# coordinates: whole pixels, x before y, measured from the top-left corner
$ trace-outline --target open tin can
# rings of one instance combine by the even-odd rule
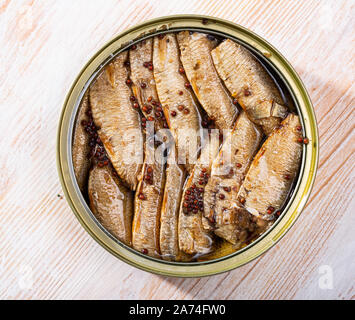
[[[102,47],[88,62],[75,80],[65,100],[59,123],[57,142],[57,166],[60,179],[66,199],[79,221],[91,236],[103,247],[118,258],[138,268],[157,274],[180,277],[198,277],[212,275],[227,271],[240,266],[254,259],[272,247],[277,241],[281,239],[294,223],[304,207],[309,196],[315,179],[318,160],[318,131],[314,111],[308,94],[302,82],[296,72],[288,62],[276,49],[263,39],[249,30],[228,21],[212,17],[193,15],[177,15],[154,19],[138,25],[123,32]],[[302,162],[298,178],[290,195],[289,199],[280,216],[273,226],[253,242],[239,250],[212,260],[196,262],[172,262],[153,258],[136,251],[117,240],[99,224],[87,204],[76,182],[72,160],[72,143],[74,123],[79,106],[85,92],[92,82],[104,67],[118,54],[133,44],[149,37],[163,33],[173,32],[183,30],[198,31],[234,40],[249,49],[265,67],[279,86],[291,110],[297,112],[301,119],[303,130],[303,135],[309,139],[309,143],[303,146]]]

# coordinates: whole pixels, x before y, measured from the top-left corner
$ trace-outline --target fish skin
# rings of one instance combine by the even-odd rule
[[[193,163],[197,158],[200,145],[200,140],[198,136],[197,142],[189,138],[188,130],[199,133],[202,128],[198,104],[191,90],[186,88],[184,84],[188,82],[184,74],[178,73],[181,66],[179,55],[179,50],[175,34],[171,33],[166,35],[162,38],[156,37],[154,39],[153,57],[154,75],[158,96],[163,108],[164,114],[177,146],[179,156],[182,152],[185,156],[189,154],[188,148],[190,141],[192,144],[196,143],[195,149],[186,164],[187,170],[191,171],[193,167]],[[180,104],[190,111],[188,114],[178,110]],[[174,118],[170,113],[176,111],[176,115]],[[185,131],[188,136],[182,136]],[[182,92],[181,96],[178,92]]]
[[[223,129],[232,128],[237,116],[238,112],[229,94],[223,85],[214,66],[211,55],[211,50],[216,47],[218,41],[208,39],[206,34],[195,32],[191,35],[189,31],[183,31],[178,33],[177,37],[181,54],[181,60],[186,74],[195,94],[201,105],[207,113],[210,118],[214,119],[218,128]]]
[[[208,223],[207,219],[204,218],[204,213],[199,210],[197,213],[184,213],[184,206],[183,208],[184,201],[182,201],[180,206],[179,221],[178,225],[179,245],[180,250],[188,254],[208,254],[213,248],[213,234],[212,229],[207,227]],[[187,181],[183,190],[182,199],[185,199],[188,189],[194,185],[195,185],[199,188],[205,189],[205,185],[199,185],[200,175],[205,168],[207,174],[211,174],[211,165],[218,153],[219,145],[219,137],[210,139],[211,143],[204,146],[202,150],[201,155]]]
[[[179,250],[178,239],[178,228],[179,212],[183,188],[187,174],[185,168],[177,163],[176,155],[172,150],[168,157],[168,163],[166,171],[166,185],[165,183],[163,202],[161,211],[160,226],[160,249],[163,259],[168,260],[179,261],[189,259],[184,253]]]
[[[154,157],[155,149],[154,145],[147,144],[145,149],[146,151],[146,158],[142,169],[142,173],[139,178],[139,182],[135,196],[134,207],[134,215],[132,231],[132,239],[133,248],[139,251],[148,250],[147,255],[154,257],[160,257],[160,247],[159,243],[160,233],[160,219],[163,197],[165,182],[166,178],[165,171],[165,165],[161,158]],[[148,168],[152,168],[153,184],[149,184],[144,177],[147,173]],[[144,195],[145,199],[141,200],[139,197],[140,193]],[[148,160],[149,157],[153,157],[152,161]]]
[[[160,105],[158,95],[156,89],[153,71],[150,71],[146,66],[145,68],[143,63],[152,62],[153,58],[153,39],[149,38],[139,43],[134,50],[130,50],[129,54],[131,73],[131,79],[133,82],[132,89],[134,94],[137,99],[142,112],[146,118],[152,116],[156,119],[154,121],[156,131],[157,130],[164,128],[165,117],[161,111],[162,117],[156,117],[157,109]],[[144,110],[143,106],[150,106],[153,110],[149,112]],[[140,87],[143,83],[146,87],[144,88]],[[155,107],[152,102],[158,103]],[[148,101],[151,96],[152,101]]]
[[[245,198],[245,204],[239,205],[257,217],[267,220],[271,220],[275,219],[275,213],[282,208],[290,191],[293,181],[296,177],[299,169],[302,152],[302,143],[298,142],[298,138],[302,138],[302,132],[297,130],[300,125],[299,117],[294,114],[290,114],[282,122],[280,127],[275,130],[266,140],[256,155],[251,165],[238,194],[238,200]],[[273,214],[267,214],[267,211],[270,206],[274,208]]]
[[[132,241],[132,228],[133,206],[133,194],[122,182],[115,174],[114,169],[110,166],[105,166],[101,168],[95,164],[89,175],[88,190],[90,207],[92,212],[105,229],[106,229],[119,240],[130,246]]]
[[[213,162],[210,179],[206,187],[204,198],[205,206],[205,217],[209,219],[214,225],[214,233],[218,236],[234,244],[247,235],[247,231],[243,228],[250,229],[249,223],[247,223],[251,218],[249,213],[245,214],[241,213],[236,220],[234,210],[238,205],[237,196],[241,185],[252,161],[261,143],[263,135],[261,128],[251,122],[244,111],[238,117],[232,131],[225,140],[218,155]],[[227,191],[223,188],[230,188]],[[220,199],[221,195],[225,199]]]
[[[251,120],[262,127],[267,136],[279,125],[283,118],[287,117],[288,109],[283,105],[283,101],[279,91],[271,77],[260,63],[247,49],[231,40],[227,39],[214,49],[211,54],[216,68],[219,75],[232,96],[238,100],[238,102],[247,113]]]
[[[95,123],[98,128],[98,134],[105,148],[107,154],[119,176],[132,190],[135,190],[138,182],[137,177],[141,170],[143,161],[143,134],[141,130],[141,122],[139,112],[133,109],[130,99],[132,93],[130,87],[125,83],[129,75],[124,63],[127,59],[127,52],[122,52],[104,69],[90,88],[90,99],[93,118]],[[137,149],[139,153],[135,153]]]
[[[237,232],[237,235],[234,237],[238,240],[234,243],[220,239],[216,240],[214,250],[208,254],[203,256],[197,257],[197,261],[207,261],[220,258],[233,253],[245,247],[249,244],[255,240],[271,226],[273,222],[269,222],[251,215],[245,210],[242,213],[236,216],[239,221],[238,225],[240,226],[240,229],[236,229],[232,225],[233,232]],[[231,225],[225,225],[226,230]]]
[[[228,215],[224,215],[221,219],[225,218],[226,221],[221,220],[216,223],[216,227],[214,233],[221,238],[222,238],[234,245],[235,249],[240,248],[244,245],[250,240],[255,239],[269,227],[273,222],[273,221],[266,222],[268,221],[256,217],[251,214],[246,210],[238,207],[233,210],[230,210]]]
[[[74,171],[78,185],[81,191],[85,192],[89,170],[90,168],[91,162],[87,155],[88,155],[90,151],[89,140],[89,136],[80,122],[85,121],[90,121],[87,113],[90,109],[89,98],[88,92],[86,92],[79,107],[77,118],[75,124],[73,139],[72,156]]]

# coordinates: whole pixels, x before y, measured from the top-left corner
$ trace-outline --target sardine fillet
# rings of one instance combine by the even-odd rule
[[[131,49],[129,53],[131,72],[131,78],[133,82],[132,90],[137,99],[142,112],[146,118],[151,117],[155,118],[154,119],[156,131],[164,127],[165,118],[163,112],[158,109],[160,105],[156,89],[153,72],[149,68],[149,63],[152,64],[153,54],[153,39],[149,38],[139,43],[135,49]]]
[[[207,226],[209,222],[204,217],[204,207],[193,208],[196,212],[187,212],[186,204],[186,199],[190,198],[189,202],[197,200],[197,206],[202,201],[203,204],[203,194],[205,190],[206,183],[205,180],[210,175],[212,162],[218,153],[219,145],[219,137],[216,139],[211,139],[211,143],[205,145],[205,146],[202,150],[201,155],[187,181],[183,191],[182,200],[180,208],[178,229],[179,237],[179,249],[188,254],[208,254],[213,248],[213,234]]]
[[[241,225],[240,221],[248,221],[249,212],[245,215],[239,215],[238,219],[235,219],[235,209],[238,203],[237,196],[241,185],[252,161],[254,156],[258,150],[263,136],[261,129],[256,125],[250,121],[245,112],[242,112],[238,118],[234,127],[231,133],[226,139],[221,148],[219,154],[214,161],[212,167],[211,177],[206,187],[205,196],[205,215],[210,221],[214,222],[214,230],[215,234],[234,244],[245,235],[248,231],[243,229],[243,225],[247,225],[246,222]]]
[[[162,105],[166,120],[171,130],[180,155],[181,153],[191,157],[197,158],[197,151],[193,150],[194,155],[189,155],[189,144],[197,144],[197,150],[200,144],[200,140],[195,141],[196,134],[201,128],[201,121],[198,107],[192,92],[185,87],[187,80],[184,74],[179,73],[180,64],[179,51],[175,34],[166,34],[163,38],[154,37],[153,63],[154,69],[154,77],[159,98]],[[187,169],[191,171],[192,165],[187,165]],[[183,106],[183,110],[179,111],[179,106]],[[192,164],[190,160],[187,164]]]
[[[185,168],[177,164],[176,157],[173,151],[169,154],[168,165],[166,172],[166,182],[164,192],[163,202],[160,221],[160,246],[162,258],[168,260],[180,260],[182,255],[179,249],[178,242],[178,221],[182,192],[186,177],[186,172]]]
[[[106,67],[96,80],[90,89],[90,99],[93,117],[95,124],[99,127],[98,134],[104,145],[106,151],[115,169],[124,182],[134,191],[137,184],[137,176],[141,169],[143,161],[143,140],[140,117],[138,112],[132,108],[132,104],[130,100],[131,95],[131,91],[126,82],[129,73],[123,63],[127,60],[127,52],[123,52],[111,63]]]
[[[93,213],[102,225],[106,229],[119,240],[131,246],[132,236],[133,197],[133,193],[123,185],[119,178],[115,176],[112,168],[107,166],[100,168],[96,166],[90,171],[88,187],[88,191],[90,203],[90,207]]]
[[[90,169],[90,159],[87,157],[90,151],[89,142],[89,136],[80,122],[84,121],[88,121],[87,113],[90,109],[88,92],[86,92],[79,108],[77,119],[75,124],[72,151],[72,156],[74,171],[80,190],[83,192],[85,189],[87,181],[89,169]]]
[[[133,248],[154,257],[160,257],[159,236],[160,238],[160,217],[165,181],[165,166],[160,159],[153,158],[155,149],[154,146],[146,145],[146,158],[143,167],[142,174],[139,179],[139,183],[137,189],[135,197],[135,210],[133,222]],[[153,159],[152,163],[146,159]],[[152,180],[148,179],[150,175]],[[145,197],[142,199],[139,197],[141,196]]]
[[[216,68],[225,85],[232,95],[247,113],[251,120],[261,126],[268,136],[280,123],[287,114],[287,108],[283,105],[283,101],[279,91],[271,77],[257,59],[245,48],[229,39],[223,42],[216,48],[212,52],[212,57]]]
[[[188,79],[198,100],[207,113],[210,118],[215,119],[215,122],[220,129],[232,128],[234,122],[237,114],[237,110],[233,102],[228,93],[222,84],[213,63],[211,55],[211,51],[217,44],[215,40],[208,39],[206,34],[196,32],[192,34],[187,31],[182,31],[177,36],[178,41],[181,53],[181,60]]]
[[[303,136],[299,129],[300,123],[297,115],[291,114],[281,123],[281,127],[275,130],[264,143],[258,152],[253,161],[242,185],[237,198],[242,200],[243,207],[255,216],[268,220],[272,220],[277,210],[281,209],[290,191],[293,181],[296,176],[299,169],[302,150],[302,144],[297,140]]]

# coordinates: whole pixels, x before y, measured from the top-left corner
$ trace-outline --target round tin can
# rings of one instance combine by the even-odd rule
[[[318,133],[315,115],[309,96],[302,82],[296,72],[286,59],[271,45],[263,39],[249,30],[231,22],[213,17],[192,15],[177,15],[154,19],[138,25],[123,32],[103,46],[88,62],[75,80],[65,100],[59,123],[57,141],[57,164],[59,176],[66,199],[79,221],[91,236],[103,247],[118,258],[136,267],[150,272],[169,276],[186,277],[198,277],[212,275],[227,271],[240,266],[254,259],[265,252],[281,239],[294,223],[304,207],[309,196],[315,179],[318,161]],[[277,81],[287,92],[288,106],[299,114],[303,128],[303,135],[309,139],[309,143],[303,146],[302,162],[298,179],[291,194],[287,204],[279,218],[270,229],[249,245],[239,250],[213,260],[186,263],[180,262],[170,262],[149,257],[138,252],[118,241],[99,224],[86,203],[77,185],[73,169],[71,149],[74,123],[79,104],[87,88],[104,66],[108,63],[118,54],[129,46],[145,38],[162,33],[186,30],[186,29],[213,34],[234,40],[248,48],[268,70]]]

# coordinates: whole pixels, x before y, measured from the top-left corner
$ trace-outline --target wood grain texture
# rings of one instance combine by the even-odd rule
[[[355,0],[253,1],[172,0],[166,1],[97,1],[79,0],[71,2],[49,0],[21,1],[0,0],[0,105],[1,109],[0,198],[0,298],[33,299],[189,299],[309,299],[313,298],[334,299],[355,299],[355,240],[354,236],[355,214],[354,148],[355,46]],[[254,261],[236,270],[216,276],[199,279],[179,279],[157,276],[136,269],[116,259],[97,244],[81,227],[64,199],[56,196],[62,193],[56,170],[55,159],[56,129],[63,100],[76,75],[89,58],[107,41],[119,32],[141,21],[159,16],[180,13],[192,13],[216,16],[238,23],[258,33],[278,48],[297,70],[308,89],[315,108],[320,133],[320,159],[317,179],[307,207],[290,232],[272,249]],[[333,289],[321,289],[319,283],[323,266],[329,266],[333,272]]]

